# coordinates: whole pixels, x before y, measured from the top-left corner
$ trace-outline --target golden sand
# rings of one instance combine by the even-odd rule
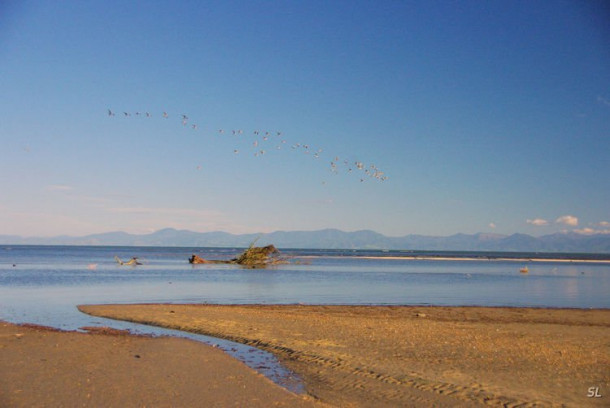
[[[610,398],[610,310],[586,310],[459,307],[312,306],[296,305],[272,306],[166,305],[81,306],[83,312],[100,316],[151,324],[210,335],[256,346],[276,354],[284,364],[303,376],[310,395],[332,405],[361,407],[448,406],[607,406]],[[588,397],[594,389],[601,398]]]

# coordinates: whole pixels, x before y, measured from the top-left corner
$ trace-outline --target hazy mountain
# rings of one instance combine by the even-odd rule
[[[435,250],[481,251],[573,252],[610,253],[610,234],[586,235],[574,233],[560,233],[537,237],[524,234],[505,235],[484,233],[474,234],[457,234],[445,237],[414,235],[408,235],[401,237],[389,237],[370,230],[347,232],[335,229],[328,229],[313,231],[279,231],[263,234],[232,234],[218,231],[202,233],[168,228],[149,234],[130,234],[123,232],[114,232],[90,235],[79,237],[61,236],[49,238],[25,238],[12,235],[0,235],[0,244],[63,245],[140,246],[226,247],[245,247],[256,240],[257,245],[273,244],[280,248],[372,249]]]

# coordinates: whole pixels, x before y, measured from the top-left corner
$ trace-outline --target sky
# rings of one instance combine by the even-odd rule
[[[334,228],[350,231],[369,229],[391,236],[414,234],[445,236],[460,233],[524,233],[536,236],[565,231],[610,233],[610,5],[603,1],[113,1],[4,1],[0,3],[0,234],[27,236],[83,235],[114,231],[142,234],[165,228],[245,233]]]

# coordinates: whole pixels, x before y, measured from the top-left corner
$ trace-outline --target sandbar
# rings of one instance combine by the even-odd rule
[[[374,260],[384,260],[423,261],[457,261],[480,262],[506,262],[525,263],[529,262],[546,263],[573,263],[596,264],[610,264],[610,259],[561,258],[555,258],[533,257],[529,258],[523,257],[506,257],[484,256],[477,257],[461,256],[410,255],[394,255],[382,256],[384,255],[374,256],[365,255],[361,256],[354,256],[352,258]],[[315,255],[294,256],[295,259],[331,258],[346,258],[342,256],[327,255],[323,256]]]
[[[103,305],[78,307],[83,311],[94,315],[155,325],[209,335],[259,347],[277,355],[281,362],[304,378],[307,393],[313,398],[332,406],[349,407],[480,407],[484,406],[565,407],[607,406],[610,398],[610,310],[459,307],[269,305],[200,305],[150,304],[146,305]]]

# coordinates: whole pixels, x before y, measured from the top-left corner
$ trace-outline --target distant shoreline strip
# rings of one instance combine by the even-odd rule
[[[458,257],[436,256],[354,256],[320,255],[305,255],[301,256],[294,256],[294,258],[304,259],[327,258],[338,258],[336,259],[352,257],[359,259],[382,260],[411,260],[415,261],[420,260],[431,261],[466,261],[515,262],[535,262],[558,263],[580,263],[603,264],[610,264],[610,259],[578,259],[556,258],[522,258],[500,257]]]

